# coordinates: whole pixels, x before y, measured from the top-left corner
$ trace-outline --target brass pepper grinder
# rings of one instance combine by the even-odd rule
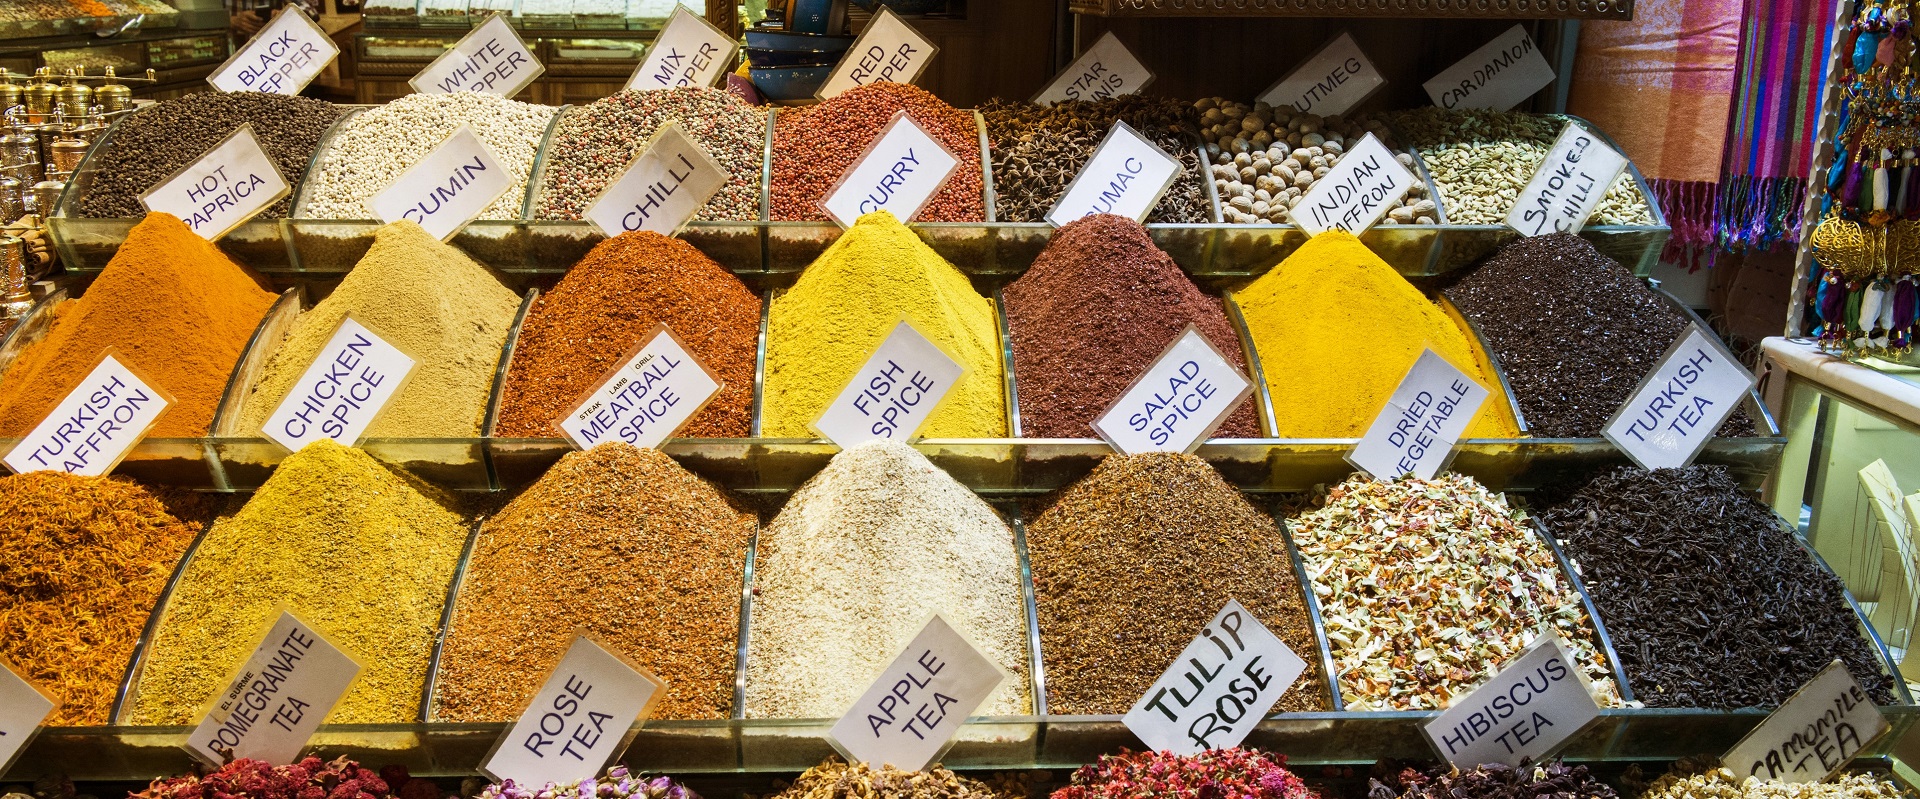
[[[37,138],[25,129],[22,123],[23,109],[15,108],[5,112],[4,120],[5,126],[0,131],[0,173],[5,173],[18,177],[25,177],[24,173],[39,164]]]
[[[105,114],[111,114],[130,108],[132,101],[132,88],[118,82],[115,69],[109,65],[104,71],[105,83],[97,88],[93,95]],[[0,87],[0,93],[5,90]]]
[[[13,82],[14,73],[0,68],[0,113],[23,103],[23,88]]]
[[[66,72],[66,83],[59,88],[58,101],[65,105],[67,109],[88,109],[93,103],[94,88],[80,82],[80,75],[78,71],[70,68]]]
[[[31,310],[32,302],[26,266],[26,243],[22,238],[8,235],[0,238],[0,319],[15,320],[25,316]]]
[[[20,180],[12,176],[0,172],[0,221],[10,224],[26,214],[25,203],[25,186]]]
[[[37,125],[47,123],[53,111],[60,92],[59,87],[53,84],[49,68],[42,67],[36,70],[34,81],[24,90],[25,104],[27,111],[27,123]]]

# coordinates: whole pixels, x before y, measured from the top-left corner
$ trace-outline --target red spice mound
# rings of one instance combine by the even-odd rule
[[[1221,300],[1204,294],[1152,240],[1144,227],[1127,218],[1096,214],[1062,226],[1027,272],[1003,291],[1014,356],[1022,437],[1036,438],[1094,437],[1091,425],[1190,324],[1244,374],[1249,374],[1240,340],[1227,317]],[[1251,394],[1213,435],[1224,438],[1258,437],[1257,395]]]
[[[974,115],[950,106],[920,87],[883,81],[856,88],[811,107],[779,109],[775,117],[770,212],[774,221],[825,221],[830,219],[819,203],[882,132],[897,112],[903,110],[935,140],[952,152],[959,163],[946,183],[913,221],[938,222],[976,222],[985,220],[979,133]]]
[[[1194,756],[1179,756],[1164,752],[1128,752],[1107,756],[1074,772],[1070,785],[1054,792],[1050,799],[1137,799],[1144,796],[1159,799],[1310,799],[1314,796],[1299,777],[1284,768],[1285,757],[1248,749],[1209,750]]]
[[[739,279],[685,241],[637,230],[600,243],[575,265],[555,288],[539,297],[525,321],[512,358],[494,435],[509,437],[558,437],[554,423],[653,334],[663,322],[723,383],[722,389],[678,434],[696,438],[744,438],[750,434],[753,379],[762,302]]]
[[[445,794],[430,780],[412,778],[404,766],[390,765],[375,772],[343,757],[329,762],[310,756],[293,765],[273,766],[261,760],[240,758],[204,775],[193,774],[154,780],[145,790],[129,794],[129,799],[441,799]]]

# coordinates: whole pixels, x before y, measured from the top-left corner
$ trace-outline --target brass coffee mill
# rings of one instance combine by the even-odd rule
[[[49,67],[41,67],[31,76],[0,69],[0,226],[38,228],[38,221],[51,213],[85,155],[115,119],[133,110],[132,90],[121,81],[157,82],[153,70],[147,70],[144,77],[119,77],[110,66],[100,75],[86,75],[82,69],[69,69],[57,77]],[[9,230],[0,235],[0,320],[23,314],[31,300],[27,292],[29,255],[26,241]]]

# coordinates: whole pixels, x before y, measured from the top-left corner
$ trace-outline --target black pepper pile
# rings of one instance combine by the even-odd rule
[[[979,107],[987,126],[996,195],[996,219],[1005,222],[1042,222],[1117,120],[1125,122],[1182,163],[1182,171],[1146,221],[1153,223],[1198,223],[1211,221],[1211,210],[1201,178],[1203,174],[1196,148],[1198,114],[1191,105],[1170,98],[1129,95],[1097,101],[1070,101],[1044,107],[1028,102],[995,98]]]
[[[1578,567],[1637,699],[1651,707],[1730,708],[1776,706],[1837,656],[1879,705],[1892,704],[1891,683],[1878,650],[1861,634],[1857,615],[1844,598],[1839,578],[1819,566],[1766,505],[1743,490],[1723,466],[1693,466],[1652,472],[1625,466],[1596,476],[1539,515],[1542,525],[1557,537]]]
[[[1389,763],[1376,764],[1369,781],[1368,799],[1536,799],[1542,797],[1557,799],[1619,799],[1616,791],[1593,775],[1587,766],[1554,761],[1543,764],[1524,764],[1517,768],[1499,764],[1488,764],[1460,772],[1444,765],[1422,770]]]
[[[1444,293],[1475,324],[1487,347],[1500,361],[1535,438],[1599,438],[1601,430],[1686,327],[1688,320],[1622,265],[1599,252],[1590,242],[1569,233],[1519,239],[1500,249]],[[1744,411],[1736,411],[1719,430],[1721,436],[1752,436],[1754,426]]]
[[[80,200],[78,215],[90,218],[136,218],[146,215],[140,196],[182,168],[194,162],[244,124],[252,123],[253,133],[291,188],[289,195],[261,212],[262,218],[289,217],[291,201],[326,130],[344,110],[323,100],[256,92],[202,92],[162,102],[127,116],[112,133],[112,149],[105,152],[87,195]]]
[[[1329,705],[1316,639],[1284,539],[1272,517],[1254,508],[1205,461],[1183,453],[1110,455],[1085,478],[1063,490],[1031,520],[1027,529],[1050,714],[1124,714],[1229,600],[1237,600],[1307,662],[1307,669],[1278,702],[1280,711],[1317,711]]]

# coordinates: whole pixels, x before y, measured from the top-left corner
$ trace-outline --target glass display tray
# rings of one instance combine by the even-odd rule
[[[1305,234],[1294,225],[1239,225],[1220,223],[1220,200],[1208,172],[1202,176],[1212,210],[1212,222],[1145,225],[1155,242],[1200,283],[1216,290],[1261,275],[1307,241]],[[562,274],[604,236],[590,222],[532,220],[535,200],[546,179],[547,153],[567,107],[563,106],[549,126],[533,166],[522,211],[516,220],[477,220],[450,240],[478,261],[504,271]],[[799,272],[836,240],[842,231],[833,222],[773,222],[769,214],[773,132],[779,109],[770,109],[762,162],[761,204],[757,221],[693,223],[682,236],[722,264],[738,271]],[[345,272],[363,254],[380,222],[372,220],[318,220],[304,218],[306,182],[302,180],[292,219],[251,221],[222,241],[241,261],[262,271]],[[997,221],[991,153],[983,116],[973,111],[980,137],[985,223],[913,223],[910,227],[947,260],[975,275],[1017,275],[1029,265],[1052,237],[1052,225]],[[1378,225],[1361,234],[1362,241],[1392,267],[1411,278],[1440,275],[1468,266],[1519,235],[1503,225],[1451,225],[1421,157],[1414,151],[1415,170],[1436,203],[1441,225]],[[1649,275],[1671,230],[1637,166],[1627,167],[1655,219],[1654,226],[1588,226],[1578,234],[1641,276]],[[70,220],[49,223],[50,233],[69,267],[83,272],[101,269],[136,220]],[[324,137],[307,169],[309,176],[346,118],[373,106],[346,106],[350,110]],[[66,193],[77,201],[86,184],[76,178]],[[1605,134],[1578,117],[1565,117],[1606,139]]]
[[[751,641],[753,572],[759,545],[752,538],[744,561],[735,675],[735,719],[710,721],[649,721],[621,760],[636,770],[690,774],[799,772],[833,753],[825,737],[833,719],[744,719],[745,652]],[[953,769],[1069,769],[1139,743],[1115,715],[1071,716],[1049,715],[1044,660],[1024,516],[1015,502],[996,501],[1013,530],[1027,630],[1033,715],[969,718],[942,762]],[[1321,691],[1332,699],[1334,711],[1273,714],[1252,733],[1246,744],[1285,753],[1293,764],[1367,763],[1377,758],[1430,759],[1432,755],[1419,728],[1438,711],[1347,712],[1341,706],[1316,597],[1305,583],[1305,570],[1282,515],[1273,515],[1287,539],[1291,570],[1303,584],[1319,650],[1325,682],[1294,686]],[[417,722],[380,725],[326,725],[314,738],[309,751],[405,765],[417,775],[450,776],[474,773],[506,723],[444,723],[431,720],[439,654],[480,533],[476,520],[449,585]],[[189,727],[50,727],[34,740],[7,778],[17,781],[59,771],[76,780],[143,780],[189,770],[191,757],[182,749]],[[1766,715],[1764,710],[1647,709],[1630,707],[1603,710],[1599,720],[1569,743],[1560,754],[1579,760],[1669,759],[1728,748]],[[182,559],[143,631],[114,707],[113,717],[123,719],[142,675],[148,645],[174,589],[205,536],[204,530]],[[1534,529],[1554,550],[1558,566],[1587,605],[1598,642],[1619,680],[1619,662],[1605,626],[1551,533],[1535,524]],[[1862,754],[1863,758],[1889,754],[1903,733],[1920,724],[1920,712],[1902,687],[1895,689],[1900,704],[1884,708],[1895,731]],[[1247,496],[1263,514],[1275,510],[1259,496]],[[1887,655],[1854,606],[1864,634]]]

